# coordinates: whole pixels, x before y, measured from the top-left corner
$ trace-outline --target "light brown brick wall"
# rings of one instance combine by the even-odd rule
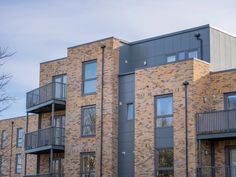
[[[135,175],[141,177],[153,176],[154,170],[154,97],[160,95],[173,93],[174,107],[173,127],[174,131],[174,170],[175,176],[179,176],[184,177],[185,175],[186,156],[185,149],[185,95],[183,83],[186,79],[189,83],[188,90],[188,135],[189,147],[188,145],[189,153],[189,176],[195,176],[197,161],[197,149],[195,130],[195,114],[203,105],[203,99],[204,92],[200,89],[204,89],[204,84],[208,81],[207,76],[209,72],[209,68],[208,64],[197,60],[190,61],[186,61],[178,63],[164,65],[162,66],[139,70],[135,72],[135,118],[136,116],[135,125]]]
[[[23,144],[22,148],[18,148],[16,147],[17,135],[17,128],[23,128],[23,135],[25,132],[25,117],[18,117],[18,118],[3,120],[0,121],[0,131],[1,133],[3,129],[7,131],[7,139],[6,148],[2,149],[0,149],[0,155],[3,155],[3,159],[6,166],[4,168],[4,174],[8,176],[10,175],[10,162],[11,164],[11,177],[16,177],[23,176],[24,172],[24,135],[23,138]],[[22,173],[20,174],[15,174],[16,162],[16,154],[21,152],[22,156]],[[30,155],[29,157],[28,155],[28,172],[31,173],[35,173],[36,165],[36,161],[35,157]],[[29,126],[29,131],[31,131],[36,130],[37,126],[37,116],[30,116],[29,120],[30,128]],[[11,149],[11,144],[12,126],[12,122],[14,122],[13,127],[13,131],[12,150],[12,156],[10,159]]]

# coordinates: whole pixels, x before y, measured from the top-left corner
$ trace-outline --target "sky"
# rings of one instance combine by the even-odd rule
[[[34,0],[0,0],[0,47],[8,47],[10,52],[16,52],[16,54],[7,60],[4,66],[0,68],[0,72],[11,73],[13,77],[7,86],[6,91],[8,95],[15,98],[8,109],[0,114],[0,119],[22,116],[26,114],[25,103],[26,92],[38,87],[39,85],[39,63],[46,61],[61,58],[66,56],[68,47],[112,36],[128,41],[133,41],[177,31],[206,24],[210,24],[232,34],[236,34],[236,0],[42,0],[38,1]]]

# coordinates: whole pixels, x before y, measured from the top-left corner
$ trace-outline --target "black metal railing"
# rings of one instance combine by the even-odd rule
[[[41,147],[54,145],[57,146],[64,146],[65,134],[65,129],[60,127],[51,127],[49,128],[44,129],[40,129],[37,131],[31,132],[26,134],[25,137],[25,148],[26,150],[30,150]]]
[[[197,175],[198,173],[197,177],[236,177],[236,166],[205,166],[197,168]]]
[[[217,111],[205,113],[201,113],[197,114],[197,134],[201,134],[218,133],[231,132],[236,131],[236,110],[224,110],[222,111]]]
[[[64,177],[64,174],[38,174],[34,175],[27,175],[23,177]]]
[[[66,95],[67,85],[63,83],[53,82],[48,84],[33,90],[27,93],[26,103],[26,107],[27,109],[38,105],[54,99],[61,100],[65,101],[66,99]]]

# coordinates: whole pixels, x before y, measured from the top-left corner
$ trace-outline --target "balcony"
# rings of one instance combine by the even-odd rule
[[[61,83],[53,82],[33,90],[27,93],[26,105],[27,111],[28,112],[35,113],[50,112],[52,108],[52,106],[51,106],[54,102],[54,107],[55,111],[58,110],[63,110],[65,109],[66,95],[67,85],[63,83]]]
[[[25,137],[25,153],[34,154],[38,154],[49,153],[51,148],[55,151],[53,152],[59,152],[64,151],[65,130],[64,128],[58,127],[51,127],[49,128],[44,129],[40,129],[37,131],[31,132],[26,134]]]
[[[23,176],[26,177],[64,177],[64,174],[60,174],[56,173],[58,174],[54,173],[52,174],[41,174],[29,175]]]
[[[236,137],[236,110],[225,110],[221,111],[216,111],[212,112],[204,113],[197,114],[197,138],[200,139],[208,139],[225,138],[229,138]]]

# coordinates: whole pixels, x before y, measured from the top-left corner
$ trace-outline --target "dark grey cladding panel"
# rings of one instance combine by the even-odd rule
[[[149,67],[161,65],[166,63],[166,57],[167,55],[183,51],[187,53],[190,50],[196,49],[200,52],[200,42],[196,39],[195,34],[200,33],[203,40],[203,59],[208,62],[210,61],[210,40],[209,27],[205,26],[204,28],[197,28],[193,30],[187,30],[181,33],[182,32],[172,35],[166,35],[166,36],[150,40],[147,40],[143,42],[131,44],[130,46],[126,45],[121,46],[120,55],[120,73],[123,73],[133,71],[137,68]],[[124,57],[127,59],[128,63],[125,63]],[[146,65],[144,65],[144,61],[148,61]]]
[[[127,120],[127,104],[129,103],[133,103],[134,101],[134,85],[135,87],[134,80],[134,74],[129,74],[131,75],[120,76],[119,79],[119,103],[118,132],[118,176],[121,177],[134,177],[134,153],[133,155],[134,147],[134,120]]]
[[[157,128],[156,131],[156,148],[164,148],[173,147],[173,127],[167,127],[165,128]]]

